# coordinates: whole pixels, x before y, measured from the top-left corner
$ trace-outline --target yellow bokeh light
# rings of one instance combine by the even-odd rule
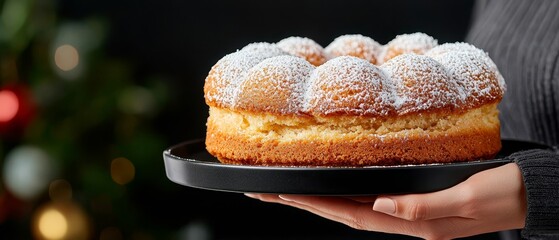
[[[83,240],[90,239],[90,223],[88,217],[81,207],[70,199],[69,201],[53,201],[45,204],[36,210],[33,215],[31,226],[33,231],[34,239],[41,240]]]
[[[111,176],[114,182],[115,182],[121,185],[124,185],[128,183],[134,179],[135,173],[135,168],[131,161],[125,158],[117,158],[111,161]]]
[[[56,66],[63,71],[69,71],[75,68],[79,63],[79,54],[77,50],[74,46],[66,44],[65,45],[59,46],[55,51],[55,53],[54,58]]]
[[[40,216],[38,222],[38,228],[39,232],[44,238],[49,239],[60,239],[64,238],[68,230],[68,223],[66,217],[62,213],[55,209],[48,209],[43,212]]]

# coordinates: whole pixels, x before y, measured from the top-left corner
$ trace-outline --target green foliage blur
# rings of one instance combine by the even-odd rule
[[[67,181],[71,188],[71,199],[84,213],[89,222],[87,239],[98,239],[107,233],[104,228],[128,239],[167,239],[169,230],[152,223],[157,220],[142,217],[142,207],[131,203],[134,192],[147,183],[164,189],[172,184],[166,181],[160,153],[170,144],[157,130],[155,122],[168,100],[168,87],[160,76],[138,76],[134,65],[124,60],[109,56],[104,49],[107,33],[110,27],[102,16],[91,16],[79,21],[60,18],[57,14],[56,1],[22,0],[0,0],[0,89],[13,89],[20,100],[18,116],[6,123],[1,123],[0,134],[0,167],[3,173],[16,171],[38,183],[41,187],[32,197],[19,197],[14,186],[7,184],[7,174],[3,175],[0,190],[0,235],[2,239],[29,239],[38,237],[33,220],[39,208],[53,201],[51,182],[58,179]],[[49,156],[49,178],[41,178],[34,176],[36,170],[24,166],[4,164],[8,155],[22,146],[33,146]],[[111,161],[117,158],[127,158],[133,165],[133,180],[123,185],[112,180]],[[77,65],[69,70],[62,69],[56,55],[61,46],[69,46],[78,52]]]

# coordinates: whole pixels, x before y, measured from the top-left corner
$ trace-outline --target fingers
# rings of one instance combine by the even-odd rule
[[[371,213],[369,204],[362,204],[358,202],[348,199],[335,197],[315,196],[293,195],[284,195],[262,194],[244,194],[250,197],[255,198],[267,202],[272,202],[284,204],[294,206],[313,206],[314,209],[325,209],[324,212],[331,214],[339,215],[343,215],[355,212],[361,210],[358,208],[363,208]]]
[[[370,210],[370,204],[365,204],[351,200],[351,199],[336,197],[312,196],[290,195],[280,195],[278,196],[289,204],[294,203],[312,207],[328,215],[333,215],[337,216],[337,218],[345,223],[350,222],[362,222],[360,219],[366,218],[365,214],[375,213]]]
[[[348,196],[344,197],[344,198],[352,200],[358,202],[363,203],[367,203],[372,204],[376,200],[377,196]]]
[[[493,209],[501,209],[505,212],[515,213],[520,211],[522,203],[519,199],[522,199],[521,192],[522,186],[518,171],[516,166],[512,164],[507,165],[485,171],[475,174],[465,181],[457,185],[447,189],[431,193],[387,196],[382,196],[378,197],[373,205],[373,210],[410,221],[427,220],[449,217],[457,217],[474,219],[485,218],[489,218],[491,214],[497,212]],[[499,198],[499,202],[494,200]]]
[[[304,196],[299,199],[283,195],[280,195],[279,197],[283,201],[280,203],[290,206],[305,210],[314,214],[330,220],[338,222],[349,226],[353,228],[363,230],[368,229],[362,223],[362,221],[357,222],[348,220],[347,216],[348,212],[341,214],[331,213],[331,211],[326,211],[322,207],[330,207],[341,202],[339,201],[335,201],[335,199],[331,198],[318,197],[314,199],[307,201],[301,199],[308,198]],[[318,202],[323,202],[323,204],[315,205]]]
[[[282,195],[260,194],[248,194],[247,196],[252,197],[267,202],[274,202],[294,207],[305,210],[325,218],[342,223],[348,226],[356,229],[392,233],[397,233],[402,234],[403,229],[408,229],[404,232],[410,232],[407,230],[414,229],[411,226],[412,222],[407,221],[372,211],[370,203],[363,203],[346,198],[340,197],[311,196],[297,195]],[[358,200],[363,201],[367,199],[358,199]]]
[[[401,221],[403,220],[393,218],[384,214],[375,213],[374,211],[371,211],[370,203],[361,203],[367,199],[358,198],[357,201],[351,199],[340,197],[322,197],[291,195],[280,195],[279,197],[285,201],[285,204],[298,207],[328,219],[339,222],[355,229],[362,230],[376,231],[396,233],[395,226],[399,226],[402,224],[396,224],[395,221]]]
[[[355,218],[364,218],[354,213],[362,213],[371,214],[371,204],[374,200],[372,210],[410,221],[425,220],[447,217],[459,217],[461,213],[462,202],[465,198],[459,195],[463,195],[459,188],[455,189],[451,188],[439,192],[424,194],[414,194],[397,196],[379,197],[375,200],[375,197],[349,197],[343,198],[294,195],[283,195],[261,194],[252,195],[248,194],[247,196],[259,199],[266,202],[274,202],[293,206],[301,208],[301,205],[308,206],[313,206],[314,209],[320,209],[323,213],[337,216],[345,222],[355,222]],[[457,209],[461,212],[452,211],[451,210]],[[305,210],[310,211],[306,206]]]
[[[308,211],[325,218],[345,224],[353,228],[366,230],[417,236],[427,239],[448,239],[515,228],[520,228],[524,226],[526,208],[524,188],[522,184],[521,174],[515,164],[508,164],[503,166],[478,173],[461,183],[453,187],[432,193],[387,196],[373,197],[338,197],[287,195],[255,194],[246,195],[267,202],[273,202],[291,206]]]
[[[303,196],[299,197],[295,196],[280,195],[266,194],[245,194],[246,196],[260,200],[265,202],[269,202],[278,203],[305,210],[312,213],[327,219],[345,224],[353,228],[360,229],[366,229],[366,227],[359,224],[354,221],[348,220],[346,214],[339,213],[331,214],[329,210],[324,211],[323,207],[327,209],[332,207],[339,203],[346,205],[343,201],[338,201],[333,198],[319,197]],[[347,209],[344,209],[343,212],[347,212]],[[342,214],[343,216],[339,215]]]
[[[470,219],[454,218],[449,218],[424,221],[410,221],[373,211],[372,212],[370,203],[362,203],[341,197],[308,196],[296,195],[249,194],[245,195],[267,202],[272,202],[279,203],[304,210],[333,221],[339,222],[355,229],[417,236],[426,239],[449,239],[462,236],[467,236],[469,232],[476,229],[468,226],[472,224]],[[461,228],[463,231],[456,231]]]
[[[439,218],[454,217],[469,218],[464,208],[465,204],[473,198],[471,188],[471,184],[467,180],[450,188],[435,192],[429,193],[401,195],[385,196],[381,196],[377,198],[373,205],[373,210],[393,216],[411,221],[439,219]]]
[[[461,211],[453,211],[455,210],[459,210],[462,204],[463,197],[459,187],[456,187],[437,192],[424,194],[415,194],[395,196],[384,196],[377,198],[373,206],[373,210],[411,221],[436,219],[446,217],[456,217],[461,216]]]
[[[277,203],[281,201],[281,199],[279,199],[278,195],[274,194],[268,194],[250,193],[244,193],[245,196],[267,202]]]

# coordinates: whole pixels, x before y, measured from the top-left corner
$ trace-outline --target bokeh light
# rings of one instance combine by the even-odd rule
[[[55,209],[47,209],[39,216],[38,223],[38,229],[40,234],[47,239],[63,239],[67,233],[68,229],[68,222],[66,218],[62,213]]]
[[[56,174],[56,168],[54,163],[50,156],[42,149],[38,147],[29,145],[23,145],[15,148],[8,153],[5,159],[3,171],[3,178],[6,188],[17,197],[24,200],[36,197],[46,189],[49,183]]]
[[[121,95],[119,99],[119,106],[122,111],[126,113],[135,114],[144,114],[148,115],[154,112],[156,105],[156,101],[155,97],[151,91],[145,88],[139,86],[135,86],[124,90]]]
[[[63,71],[69,71],[77,67],[79,63],[79,55],[78,51],[74,46],[67,44],[60,46],[55,50],[54,58],[56,66]]]
[[[33,215],[32,228],[34,236],[34,239],[53,240],[62,240],[71,239],[73,240],[88,239],[90,235],[90,227],[88,217],[79,205],[71,201],[65,202],[49,202],[38,208]]]
[[[19,103],[17,95],[13,92],[8,90],[0,90],[0,122],[7,122],[11,120],[16,116],[19,109]]]
[[[120,157],[122,158],[117,158],[112,160],[111,165],[111,176],[114,182],[115,182],[121,185],[124,185],[128,183],[134,179],[135,175],[135,168],[131,161],[125,158]]]
[[[209,240],[214,239],[213,235],[212,234],[212,230],[207,222],[203,221],[193,221],[184,226],[179,232],[179,234],[178,238],[184,240],[189,240],[193,239],[200,240]]]

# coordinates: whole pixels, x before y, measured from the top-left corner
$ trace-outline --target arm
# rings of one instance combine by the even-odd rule
[[[523,237],[530,239],[531,238],[545,239],[554,236],[556,240],[559,236],[559,155],[548,151],[538,150],[533,150],[516,153],[510,156],[518,165],[522,174],[526,191],[527,207],[527,214],[525,227],[522,232]]]
[[[286,195],[248,194],[248,196],[269,202],[275,202],[303,209],[332,220],[340,222],[357,229],[402,234],[421,237],[427,239],[450,239],[509,229],[524,228],[523,234],[528,237],[542,234],[550,234],[559,232],[558,184],[542,189],[534,186],[535,182],[527,182],[525,189],[523,180],[531,181],[538,174],[526,177],[524,162],[544,161],[548,164],[556,164],[555,172],[550,171],[545,174],[556,174],[548,179],[559,179],[559,161],[558,156],[548,151],[540,150],[516,153],[510,157],[521,165],[513,163],[478,173],[458,185],[441,191],[430,193],[372,197],[368,198],[352,198]],[[545,203],[527,206],[527,201],[544,201]],[[533,171],[543,170],[537,167]],[[548,224],[541,225],[542,221]]]

